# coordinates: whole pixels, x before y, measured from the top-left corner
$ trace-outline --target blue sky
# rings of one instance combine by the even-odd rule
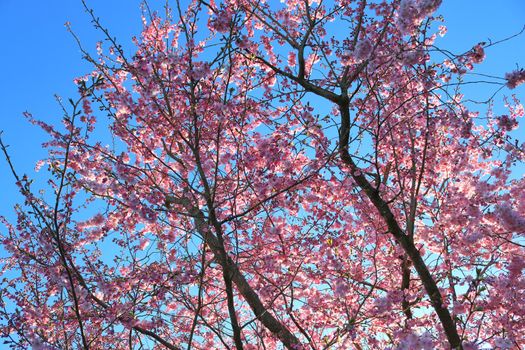
[[[61,111],[53,96],[57,94],[65,99],[76,96],[76,89],[72,82],[73,78],[85,74],[91,67],[81,59],[81,55],[75,42],[64,26],[65,21],[69,21],[87,49],[93,49],[102,36],[91,27],[88,16],[84,11],[80,0],[0,0],[0,37],[3,48],[0,60],[2,71],[0,82],[0,130],[4,130],[3,139],[9,145],[12,158],[18,170],[32,177],[39,177],[33,170],[37,160],[44,158],[46,154],[40,144],[46,140],[46,135],[23,118],[22,113],[27,110],[40,119],[51,122],[60,120]],[[444,15],[448,33],[438,44],[455,52],[464,52],[480,41],[498,40],[518,32],[525,24],[525,0],[445,0],[438,12]],[[141,27],[139,0],[87,0],[88,4],[94,9],[103,22],[124,46],[129,46],[133,35],[138,35]],[[516,68],[517,63],[520,67],[525,67],[525,34],[488,50],[486,61],[478,68],[478,72],[504,77],[504,73]],[[0,214],[12,218],[12,206],[20,200],[4,159],[0,156],[0,177],[1,191]],[[476,87],[467,89],[467,96],[483,100],[492,94],[494,87]],[[521,86],[513,92],[525,99],[525,88]],[[510,95],[511,91],[504,89],[497,98],[501,101],[503,94]]]

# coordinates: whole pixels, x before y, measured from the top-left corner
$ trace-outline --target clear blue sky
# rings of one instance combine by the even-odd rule
[[[84,11],[80,0],[0,0],[0,33],[2,48],[0,63],[2,70],[0,81],[0,130],[4,131],[3,138],[10,148],[15,165],[21,173],[26,173],[32,177],[39,177],[33,170],[36,161],[46,156],[41,144],[45,139],[45,134],[36,127],[29,125],[22,116],[22,112],[27,110],[40,119],[48,121],[60,120],[61,112],[54,99],[54,93],[66,98],[75,96],[76,90],[72,82],[73,78],[87,73],[90,69],[89,65],[81,60],[81,56],[75,42],[63,25],[68,20],[86,47],[92,49],[102,36],[91,28],[88,15]],[[525,24],[525,0],[444,0],[438,13],[445,15],[448,35],[437,43],[456,52],[464,52],[480,41],[497,40],[518,32]],[[131,36],[139,34],[141,26],[139,0],[88,0],[89,4],[121,43],[129,47]],[[517,66],[525,67],[525,35],[487,50],[488,57],[485,63],[479,67],[478,72],[502,76]],[[20,200],[3,156],[0,160],[0,214],[12,218],[12,205]],[[489,97],[494,88],[483,90],[476,87],[468,91],[469,95],[481,99]],[[525,100],[525,90],[523,86],[513,91]],[[502,93],[510,95],[510,91],[505,89]]]

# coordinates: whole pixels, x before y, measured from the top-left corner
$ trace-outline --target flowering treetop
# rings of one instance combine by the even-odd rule
[[[524,276],[525,181],[512,175],[513,166],[524,161],[524,145],[512,135],[525,111],[516,96],[506,99],[507,114],[473,111],[460,92],[463,77],[484,59],[487,44],[480,43],[458,56],[435,46],[439,30],[432,16],[441,1],[426,0],[376,1],[194,1],[188,4],[179,3],[163,17],[145,9],[143,33],[135,39],[136,52],[128,56],[92,13],[94,25],[107,37],[95,56],[83,51],[95,70],[76,80],[80,96],[66,107],[62,127],[45,124],[28,115],[29,120],[47,130],[51,194],[40,196],[34,193],[29,180],[13,171],[25,200],[16,223],[7,223],[1,241],[10,255],[2,269],[20,271],[3,282],[0,332],[14,348],[53,349],[131,349],[149,347],[175,349],[354,349],[517,348],[525,346]],[[107,146],[96,139],[106,117],[115,145]],[[525,81],[522,69],[507,74],[503,84],[512,89]]]

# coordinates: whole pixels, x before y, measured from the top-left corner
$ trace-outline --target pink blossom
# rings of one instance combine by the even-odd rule
[[[391,306],[391,300],[387,297],[381,297],[374,300],[374,304],[377,309],[378,313],[383,313],[388,312]]]
[[[494,213],[502,224],[503,228],[511,232],[516,232],[520,233],[525,232],[525,219],[515,211],[512,208],[509,204],[504,203],[497,206]]]
[[[497,120],[498,125],[501,130],[505,132],[508,132],[514,130],[518,125],[517,121],[507,115],[501,115]]]
[[[35,167],[35,171],[37,172],[40,171],[43,166],[47,163],[45,160],[40,160],[36,163]]]
[[[397,24],[402,33],[406,33],[410,31],[414,24],[415,20],[418,15],[418,11],[415,0],[403,0],[400,5],[399,10],[399,15]]]
[[[296,64],[296,56],[295,52],[291,51],[290,51],[288,55],[288,66],[290,67],[294,67]]]
[[[342,297],[347,294],[349,289],[345,282],[342,280],[338,280],[335,286],[334,292],[334,296],[338,297]]]
[[[485,55],[484,48],[480,45],[482,44],[478,44],[474,46],[469,54],[469,58],[470,58],[472,62],[476,63],[480,63],[485,59]]]
[[[411,50],[403,53],[403,60],[404,64],[408,65],[412,65],[419,64],[424,62],[425,56],[424,51],[420,49],[414,49],[416,50]]]
[[[150,242],[148,239],[141,239],[139,243],[139,249],[142,250],[146,249],[149,246]]]
[[[45,346],[40,339],[35,339],[31,344],[31,349],[34,350],[44,350],[45,348]]]
[[[360,41],[356,44],[356,46],[354,52],[354,56],[358,61],[362,61],[368,58],[371,54],[373,50],[373,46],[369,39],[365,39]]]
[[[422,14],[424,14],[424,16],[427,16],[433,12],[437,10],[437,9],[441,4],[442,0],[421,0],[419,3],[419,7],[421,15]]]
[[[96,47],[97,53],[98,55],[102,55],[103,52],[102,43],[103,42],[99,41],[96,43]]]
[[[416,334],[410,334],[402,340],[396,348],[396,350],[411,350],[415,349],[424,350],[430,350],[434,349],[432,338],[430,334],[427,332],[419,336]]]
[[[451,79],[484,59],[483,44],[442,64],[423,66],[435,49],[436,24],[425,33],[422,22],[442,2],[437,0],[345,1],[326,12],[320,1],[312,0],[310,18],[302,1],[260,2],[210,0],[205,7],[194,1],[187,16],[180,12],[175,21],[154,18],[135,43],[138,50],[124,61],[119,57],[97,64],[93,77],[104,76],[104,83],[95,87],[96,99],[82,94],[81,125],[66,124],[67,129],[29,119],[51,134],[49,167],[60,170],[68,151],[67,188],[56,198],[23,192],[30,210],[19,208],[17,224],[0,231],[0,241],[11,257],[0,261],[0,272],[15,270],[2,285],[1,305],[8,303],[21,312],[9,315],[14,327],[26,331],[28,339],[15,350],[45,349],[77,339],[82,320],[92,348],[122,348],[130,327],[142,328],[183,347],[215,349],[234,345],[227,290],[231,288],[242,336],[246,349],[308,348],[316,345],[344,349],[449,349],[453,347],[435,311],[442,307],[463,321],[456,327],[462,339],[478,342],[480,348],[522,347],[525,281],[522,277],[525,263],[515,242],[525,230],[525,181],[515,177],[513,168],[523,157],[515,148],[495,148],[524,112],[518,100],[506,101],[509,112],[502,117],[489,110],[486,124],[459,89],[444,87],[440,79]],[[297,44],[310,22],[315,27],[306,43],[304,81],[295,80]],[[344,109],[331,102],[350,81],[355,88]],[[103,134],[89,132],[99,108],[110,116],[98,113]],[[360,30],[336,32],[362,17]],[[351,110],[348,141],[343,123],[346,109]],[[304,95],[306,86],[318,92],[335,91],[315,97]],[[42,229],[47,221],[58,221],[60,228]],[[52,171],[54,188],[61,171]],[[371,66],[363,70],[359,66],[372,58]],[[25,177],[18,182],[22,190],[29,180]],[[255,327],[243,327],[272,316]],[[77,82],[82,87],[89,82],[83,78]],[[414,239],[404,235],[415,229]],[[68,279],[68,265],[75,274]],[[427,290],[438,291],[431,299]],[[7,330],[0,324],[0,336]]]
[[[231,26],[232,15],[231,11],[225,10],[218,12],[216,19],[215,17],[211,22],[211,25],[212,29],[216,30],[217,32],[224,33],[230,30]]]
[[[56,349],[55,347],[48,345],[47,345],[39,339],[34,339],[31,343],[31,350],[52,350]]]
[[[397,20],[398,27],[403,34],[410,34],[415,26],[419,25],[422,20],[436,10],[441,4],[441,0],[402,0],[399,7],[398,14],[398,22]]]
[[[511,276],[517,276],[521,275],[522,270],[525,268],[525,260],[520,257],[516,256],[514,257],[513,257],[510,263],[507,268]]]
[[[507,81],[506,86],[511,89],[513,89],[522,84],[525,83],[525,70],[523,69],[519,69],[505,74],[505,78]]]
[[[464,350],[478,350],[478,346],[474,343],[468,342],[469,343],[464,343],[463,346]]]
[[[446,35],[447,31],[447,27],[443,25],[438,26],[439,30],[438,34],[442,37],[444,37]]]
[[[84,98],[82,102],[82,107],[86,115],[91,115],[93,112],[91,105],[91,104],[88,98]]]
[[[513,345],[513,343],[510,339],[498,337],[498,338],[495,339],[494,344],[497,347],[502,350],[512,349]]]
[[[464,138],[468,138],[471,136],[471,132],[473,125],[472,119],[471,121],[469,118],[469,120],[463,123],[461,129],[461,136]]]

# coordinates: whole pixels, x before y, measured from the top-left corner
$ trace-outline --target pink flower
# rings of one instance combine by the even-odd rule
[[[388,297],[381,297],[374,300],[374,304],[376,308],[378,313],[382,314],[383,313],[388,312],[391,306],[391,302]]]
[[[513,342],[509,339],[499,337],[495,339],[494,343],[498,348],[503,350],[510,349],[513,347]]]
[[[290,51],[288,55],[288,66],[290,67],[294,67],[296,64],[296,56],[295,52],[291,51]]]
[[[442,25],[438,26],[439,30],[438,34],[442,37],[444,37],[447,32],[447,30],[446,26]]]
[[[414,0],[402,0],[398,11],[399,15],[398,19],[397,24],[402,33],[406,33],[410,31],[413,27],[417,17],[418,17],[418,11],[416,3]]]
[[[421,0],[419,3],[419,10],[422,17],[426,17],[438,9],[437,8],[441,5],[442,0]]]
[[[471,121],[469,118],[469,120],[463,123],[462,122],[461,133],[461,137],[465,138],[469,138],[471,136],[471,132],[473,125],[472,119]]]
[[[410,334],[403,339],[396,348],[396,350],[410,350],[415,349],[428,350],[435,349],[432,339],[431,335],[427,332],[423,333],[425,334],[420,335],[414,334]]]
[[[512,131],[513,130],[518,126],[518,122],[507,115],[501,115],[497,120],[498,125],[500,129],[506,132]]]
[[[213,30],[218,31],[216,32],[224,33],[229,31],[231,27],[232,14],[231,11],[225,10],[223,10],[218,13],[217,17],[213,18],[211,22],[211,26]]]
[[[362,61],[366,59],[371,55],[373,48],[373,46],[369,39],[365,39],[360,41],[356,44],[356,46],[354,52],[354,56],[358,61]]]
[[[469,56],[472,62],[476,63],[480,63],[485,59],[485,55],[484,48],[480,45],[482,44],[478,44],[474,46],[469,54]]]
[[[150,242],[148,239],[141,239],[139,243],[139,249],[142,250],[146,249],[149,246]]]
[[[474,343],[473,343],[467,342],[469,343],[464,343],[463,346],[464,350],[478,350],[478,346]]]
[[[44,344],[40,339],[34,339],[31,343],[31,350],[52,350],[56,349],[55,347],[48,345]]]
[[[44,350],[45,348],[45,347],[41,340],[37,339],[35,339],[31,344],[31,346],[32,350]]]
[[[436,10],[441,4],[442,0],[402,0],[399,7],[398,14],[398,19],[397,23],[398,27],[403,34],[410,34],[415,26],[419,25],[422,20]]]
[[[345,283],[344,281],[340,280],[341,281],[337,281],[337,282],[334,289],[334,296],[338,297],[342,297],[348,293],[348,287]]]
[[[93,111],[91,107],[91,103],[88,98],[84,98],[82,101],[82,107],[86,115],[90,115],[94,112]]]
[[[525,83],[525,71],[524,69],[520,69],[505,74],[505,78],[507,81],[506,86],[511,89],[513,89],[522,84]]]
[[[423,63],[426,57],[424,51],[420,49],[415,49],[413,50],[407,51],[403,53],[403,60],[404,64],[409,65],[413,65]]]
[[[522,271],[525,267],[525,260],[518,256],[514,256],[509,264],[507,268],[511,277],[512,275],[513,277],[521,275]]]
[[[509,204],[505,203],[504,204],[498,205],[495,210],[494,213],[502,224],[503,228],[511,232],[518,232],[520,233],[525,232],[525,219],[521,216],[514,210],[512,208]]]

